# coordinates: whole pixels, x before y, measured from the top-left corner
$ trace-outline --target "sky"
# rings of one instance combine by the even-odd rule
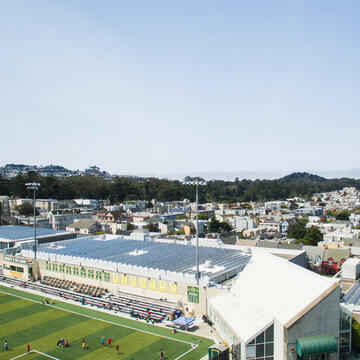
[[[83,0],[23,1],[1,0],[0,5],[0,100],[1,148],[0,165],[19,163],[42,165],[57,164],[72,169],[83,169],[92,164],[116,174],[204,174],[250,172],[262,173],[300,171],[342,171],[359,168],[360,98],[360,2],[324,0],[183,1],[95,1]]]

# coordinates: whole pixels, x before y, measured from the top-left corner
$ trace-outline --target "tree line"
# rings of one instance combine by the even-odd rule
[[[195,200],[195,186],[175,180],[153,178],[143,179],[137,179],[118,177],[112,182],[99,177],[91,176],[73,176],[62,179],[50,176],[44,177],[34,172],[30,172],[24,175],[19,175],[11,179],[0,178],[0,195],[7,195],[13,197],[32,197],[32,192],[26,189],[25,183],[35,181],[42,184],[37,193],[37,198],[49,198],[61,200],[79,198],[109,199],[114,202],[142,199],[148,200],[155,199],[162,201],[172,201],[186,199]],[[200,202],[214,201],[231,202],[266,201],[284,199],[296,196],[308,198],[315,193],[337,190],[350,186],[360,189],[360,180],[347,178],[335,179],[328,179],[296,173],[283,178],[274,180],[247,180],[247,179],[231,181],[216,180],[208,181],[206,185],[199,186],[199,198]]]

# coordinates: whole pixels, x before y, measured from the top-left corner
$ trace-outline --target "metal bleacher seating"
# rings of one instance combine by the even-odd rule
[[[96,297],[90,295],[89,289],[95,287],[87,285],[72,283],[73,289],[77,286],[83,291],[82,293],[68,287],[69,285],[66,281],[62,282],[55,278],[48,277],[41,282],[24,281],[19,279],[3,276],[1,280],[10,284],[34,290],[40,292],[44,295],[55,295],[67,300],[72,300],[85,305],[95,306],[101,308],[105,308],[130,314],[135,317],[151,320],[158,322],[162,321],[166,316],[174,312],[176,308],[176,303],[161,300],[157,300],[146,297],[121,292],[117,295],[108,294],[107,299],[103,299]],[[105,293],[106,289],[97,288],[100,293]],[[62,284],[65,288],[61,288]]]

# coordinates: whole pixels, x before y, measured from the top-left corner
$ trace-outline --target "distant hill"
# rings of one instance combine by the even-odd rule
[[[288,175],[279,179],[279,180],[283,181],[290,182],[294,180],[308,180],[316,182],[324,182],[328,181],[326,178],[316,175],[305,172],[295,172],[293,173]]]

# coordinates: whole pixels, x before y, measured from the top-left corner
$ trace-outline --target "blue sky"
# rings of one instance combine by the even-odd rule
[[[360,46],[359,1],[304,0],[297,1],[14,1],[0,1],[0,75],[1,163],[59,164],[74,169],[82,169],[93,163],[113,173],[128,174],[155,174],[252,171],[259,172],[304,170],[325,171],[345,170],[358,167],[358,149],[360,126]]]

